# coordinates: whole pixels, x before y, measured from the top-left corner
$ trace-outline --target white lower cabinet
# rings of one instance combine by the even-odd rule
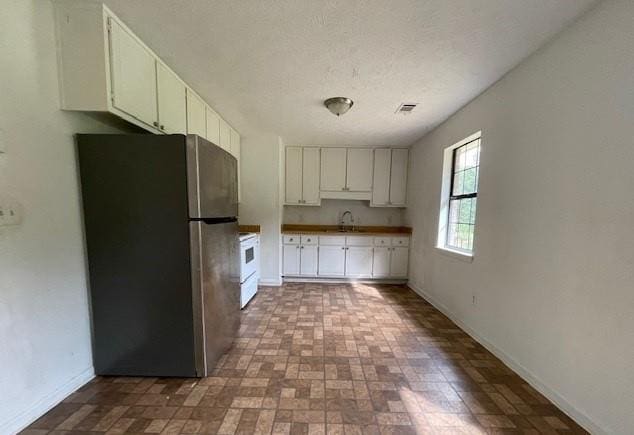
[[[345,277],[355,277],[359,278],[372,276],[373,256],[373,247],[346,247],[345,270]]]
[[[345,246],[319,246],[318,265],[318,275],[325,276],[341,277],[345,276]]]
[[[373,255],[372,276],[378,278],[384,278],[390,276],[390,247],[373,247]]]
[[[300,270],[300,245],[289,245],[285,244],[283,247],[283,271],[284,275],[298,275]]]
[[[290,276],[336,278],[347,278],[406,279],[408,274],[409,244],[409,237],[405,236],[383,237],[359,236],[346,236],[284,235],[282,247],[283,253],[283,275]]]
[[[317,275],[318,269],[318,246],[314,245],[302,245],[300,248],[300,275],[309,276],[313,276]]]
[[[407,247],[391,247],[390,264],[390,277],[399,278],[406,278],[408,273],[408,263],[409,251]]]

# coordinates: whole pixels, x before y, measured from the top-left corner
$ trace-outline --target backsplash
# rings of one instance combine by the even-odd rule
[[[390,226],[400,226],[404,224],[404,209],[398,208],[381,208],[369,207],[369,201],[345,200],[326,200],[322,199],[321,206],[284,206],[283,215],[283,223],[288,224],[306,224],[335,225],[339,223],[343,213],[348,210],[352,213],[356,225],[373,226],[371,225]]]

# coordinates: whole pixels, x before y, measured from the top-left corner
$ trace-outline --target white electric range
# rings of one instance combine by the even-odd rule
[[[259,276],[259,237],[257,233],[239,233],[240,247],[240,278],[241,290],[240,305],[241,309],[245,307],[248,302],[254,297],[257,291]]]

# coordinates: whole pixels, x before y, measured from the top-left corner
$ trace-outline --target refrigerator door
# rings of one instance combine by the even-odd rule
[[[202,218],[212,218],[233,217],[237,216],[238,206],[237,161],[230,153],[198,136],[189,134],[186,141],[188,176],[189,214],[191,219]]]
[[[211,374],[218,360],[231,345],[237,335],[240,318],[239,247],[237,222],[216,223],[212,224],[201,221],[190,221],[193,294],[196,369],[198,376],[206,376]]]

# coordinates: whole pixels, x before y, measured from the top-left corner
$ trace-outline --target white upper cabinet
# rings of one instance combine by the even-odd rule
[[[373,152],[374,155],[373,186],[371,204],[378,206],[387,206],[389,202],[390,187],[391,149],[378,149]]]
[[[371,199],[372,181],[372,166],[373,156],[372,149],[366,148],[321,148],[321,197],[332,199],[348,199],[367,200]]]
[[[346,178],[347,156],[347,152],[345,148],[321,148],[321,175],[320,190],[323,191],[338,192],[346,190]]]
[[[372,189],[372,170],[373,154],[372,149],[366,148],[349,148],[347,151],[346,189],[348,191],[359,192],[370,192]]]
[[[301,204],[302,198],[302,148],[298,147],[287,147],[285,151],[285,204]]]
[[[313,147],[286,147],[285,170],[285,204],[290,205],[320,205],[319,185],[320,171],[320,155],[319,148]]]
[[[303,148],[302,165],[302,204],[307,205],[320,205],[320,194],[319,190],[320,178],[320,152],[319,148],[312,148]]]
[[[408,149],[376,149],[374,152],[374,164],[372,190],[371,206],[380,207],[404,207],[406,203],[407,175],[408,169]]]
[[[206,121],[206,139],[214,144],[219,145],[220,129],[220,118],[218,114],[214,110],[207,106],[205,107]]]
[[[207,114],[205,102],[189,87],[102,2],[88,2],[80,0],[56,0],[54,4],[56,25],[56,36],[61,103],[62,109],[69,110],[111,113],[129,122],[154,133],[190,133],[204,137],[230,151],[231,147],[230,128],[225,121],[221,130],[221,119],[211,108]],[[207,122],[211,126],[207,132]]]
[[[187,92],[187,134],[194,134],[206,138],[206,121],[205,104],[199,97],[188,89]]]
[[[110,51],[111,81],[112,103],[114,107],[148,125],[158,126],[156,69],[154,56],[131,34],[112,18],[108,18]]]
[[[231,147],[231,128],[221,117],[220,121],[219,136],[219,141],[218,145],[227,151],[230,151]]]
[[[392,156],[390,182],[390,205],[395,206],[406,206],[407,174],[408,175],[408,149],[392,149]]]
[[[228,151],[237,159],[239,159],[240,154],[241,138],[239,134],[234,129],[230,127],[230,144],[229,149]]]
[[[174,73],[166,67],[163,63],[156,61],[157,88],[158,98],[158,117],[159,129],[168,134],[174,134],[176,133],[185,134],[187,129],[186,98],[186,87]]]
[[[231,128],[230,131],[230,153],[236,158],[237,162],[238,187],[238,202],[241,202],[241,170],[240,165],[241,143],[241,137],[238,132]]]

